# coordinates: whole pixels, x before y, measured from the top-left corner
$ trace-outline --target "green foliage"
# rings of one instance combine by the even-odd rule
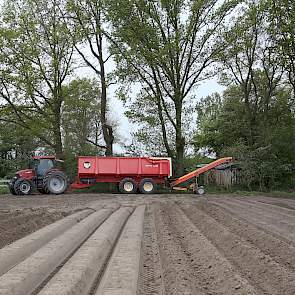
[[[103,153],[100,142],[102,141],[100,123],[100,105],[99,100],[100,92],[97,80],[83,79],[78,79],[72,81],[64,87],[64,91],[65,97],[62,112],[62,125],[64,142],[65,168],[68,175],[73,176],[77,174],[77,156],[82,155],[102,155]]]
[[[9,111],[1,120],[15,124],[19,128],[30,130],[31,135],[39,138],[45,146],[52,148],[58,156],[62,157],[63,151],[61,133],[61,108],[63,101],[62,87],[71,72],[73,48],[67,27],[61,21],[61,12],[64,6],[64,1],[60,0],[49,1],[23,0],[14,1],[6,0],[2,12],[0,22],[2,28],[0,34],[0,61],[1,65],[0,72],[0,91],[1,105]]]
[[[146,130],[153,128],[160,143],[164,146],[159,152],[165,149],[167,154],[175,160],[177,174],[181,174],[183,169],[183,157],[190,141],[191,119],[188,110],[192,108],[193,92],[199,82],[212,74],[209,67],[218,53],[222,50],[223,45],[216,41],[218,35],[222,29],[222,25],[226,23],[225,19],[235,6],[237,1],[225,1],[221,4],[214,1],[154,1],[122,0],[118,1],[108,1],[108,16],[111,21],[114,32],[111,40],[113,45],[112,50],[116,55],[116,60],[118,67],[118,75],[123,82],[139,82],[142,90],[130,106],[129,116],[140,124],[141,130],[136,135],[146,134]],[[145,137],[136,137],[140,140]],[[153,127],[157,124],[157,128]]]
[[[231,155],[239,161],[241,170],[240,176],[242,181],[241,184],[245,185],[249,189],[257,188],[260,190],[264,190],[272,188],[280,189],[285,182],[285,185],[290,185],[289,179],[295,171],[293,167],[294,164],[290,162],[284,162],[279,155],[275,153],[275,148],[271,145],[264,147],[259,147],[255,149],[247,146],[242,143],[237,143],[236,145],[224,150],[224,152]]]
[[[239,162],[242,169],[241,178],[246,186],[252,189],[256,187],[263,189],[282,186],[290,187],[294,184],[293,180],[294,174],[295,157],[294,153],[295,141],[294,90],[292,93],[292,82],[290,78],[290,72],[281,59],[290,59],[290,55],[280,49],[279,39],[275,40],[273,32],[269,27],[270,21],[269,15],[270,8],[265,1],[246,1],[240,12],[233,20],[231,25],[221,36],[221,41],[226,45],[224,50],[217,56],[221,71],[220,79],[223,84],[228,86],[221,97],[217,94],[203,99],[197,106],[198,120],[198,130],[194,138],[196,151],[202,149],[209,153],[214,153],[218,156],[226,154],[234,156]],[[281,9],[285,6],[282,2]]]
[[[9,192],[8,186],[0,186],[0,195],[3,194],[8,194]]]
[[[0,178],[5,177],[9,177],[13,175],[15,171],[27,165],[29,159],[33,153],[34,149],[38,148],[38,141],[29,134],[26,129],[15,128],[13,124],[8,124],[0,123]]]
[[[288,75],[289,81],[293,87],[294,94],[295,92],[295,2],[291,0],[284,0],[280,1],[270,0],[265,0],[261,2],[265,5],[268,15],[269,24],[268,30],[274,40],[276,47],[276,49],[279,53],[277,62],[279,62],[286,68]]]
[[[109,31],[109,24],[106,15],[106,5],[107,1],[97,0],[82,0],[78,1],[74,0],[68,0],[63,21],[71,31],[71,38],[75,44],[75,49],[82,59],[85,64],[97,75],[100,87],[100,117],[102,133],[105,144],[105,155],[109,156],[113,155],[113,145],[115,141],[115,132],[113,123],[109,115],[109,97],[108,90],[111,85],[116,83],[115,74],[111,71],[109,66],[112,55],[108,51],[108,41],[111,35]],[[84,50],[86,45],[88,50]]]
[[[276,94],[266,111],[262,106],[257,110],[255,126],[251,128],[252,134],[249,134],[250,127],[246,107],[242,99],[236,86],[231,86],[224,93],[222,98],[218,95],[214,95],[203,99],[199,105],[199,129],[194,138],[196,151],[203,147],[210,153],[215,153],[220,156],[225,155],[233,156],[241,165],[243,183],[249,188],[258,187],[261,189],[273,187],[278,187],[279,184],[286,186],[292,185],[292,178],[294,174],[295,156],[294,152],[295,148],[295,117],[293,111],[294,106],[290,94],[290,90],[277,89]],[[248,139],[254,138],[254,142]]]
[[[99,140],[101,140],[100,115],[100,105],[99,100],[100,92],[97,80],[82,79],[74,80],[64,87],[64,102],[62,112],[62,124],[64,135],[64,144],[66,149],[77,155],[80,154],[90,154],[97,153],[98,151]]]

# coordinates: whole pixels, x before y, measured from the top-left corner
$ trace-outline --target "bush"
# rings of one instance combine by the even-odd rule
[[[294,187],[295,179],[295,170],[291,163],[285,162],[273,152],[271,145],[264,147],[256,147],[258,148],[249,147],[242,143],[237,143],[236,145],[225,150],[224,153],[232,156],[239,162],[241,170],[241,185],[244,185],[248,190],[258,189],[262,191],[273,189],[286,189]]]

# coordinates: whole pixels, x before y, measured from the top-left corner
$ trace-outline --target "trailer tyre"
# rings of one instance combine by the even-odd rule
[[[51,172],[46,175],[43,180],[43,188],[45,192],[45,193],[50,194],[56,194],[56,195],[64,193],[68,187],[68,181],[66,176],[63,172],[57,171],[59,172]]]
[[[146,179],[142,179],[139,184],[139,191],[144,194],[150,194],[154,193],[155,189],[155,184],[154,180],[149,178],[144,178]]]
[[[131,194],[136,193],[137,189],[137,183],[131,178],[124,178],[119,184],[119,191],[122,193],[127,194]]]
[[[17,196],[18,195],[30,195],[32,193],[33,189],[34,186],[32,182],[26,179],[18,178],[15,182],[13,188]]]

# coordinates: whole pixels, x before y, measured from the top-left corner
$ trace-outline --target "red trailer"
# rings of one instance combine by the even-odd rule
[[[119,191],[123,193],[134,193],[138,190],[142,193],[150,193],[154,192],[156,184],[164,184],[172,175],[172,167],[171,158],[143,157],[106,157],[86,156],[78,157],[78,173],[76,182],[71,185],[71,188],[81,188],[88,187],[96,183],[100,182],[119,183]]]
[[[87,157],[83,156],[78,158],[78,173],[76,182],[71,185],[71,188],[77,189],[91,186],[99,182],[119,183],[119,191],[122,193],[134,193],[138,191],[145,194],[154,192],[156,184],[165,184],[169,187],[175,187],[175,186],[197,177],[199,175],[215,167],[232,160],[230,157],[219,159],[201,168],[191,172],[177,179],[172,179],[172,165],[171,158],[149,157],[95,157],[97,156]]]

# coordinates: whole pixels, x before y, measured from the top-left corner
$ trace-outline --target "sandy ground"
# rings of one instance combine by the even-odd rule
[[[295,294],[295,200],[265,197],[234,197],[209,195],[202,197],[187,194],[175,195],[154,195],[146,196],[140,195],[84,194],[67,194],[62,196],[45,196],[37,195],[26,197],[18,197],[6,196],[0,197],[0,248],[42,227],[77,211],[88,207],[91,202],[98,201],[103,206],[118,204],[122,207],[129,206],[135,208],[141,205],[146,204],[142,242],[141,259],[137,294],[226,294]]]

